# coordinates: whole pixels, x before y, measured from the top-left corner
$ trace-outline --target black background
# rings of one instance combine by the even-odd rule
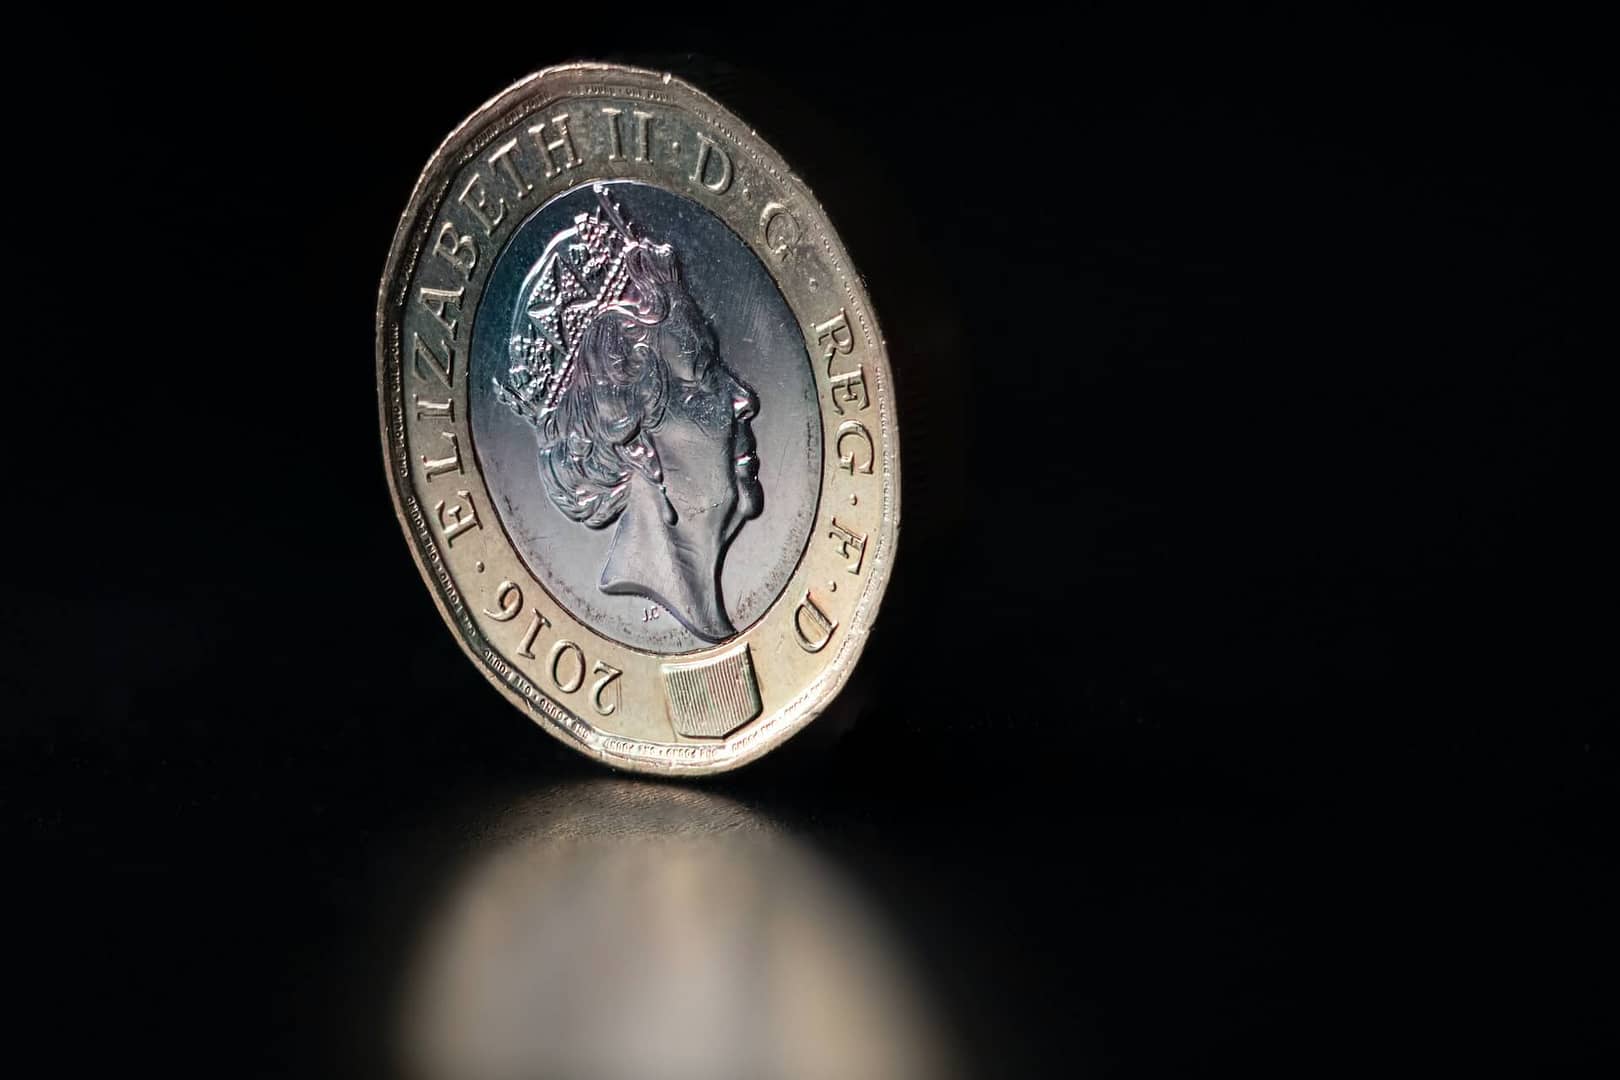
[[[62,90],[21,122],[12,307],[22,400],[13,402],[11,565],[5,819],[21,826],[18,937],[53,1054],[104,1053],[244,1075],[373,1072],[395,930],[448,848],[420,838],[471,828],[501,800],[598,773],[499,699],[456,648],[413,568],[389,503],[376,430],[372,331],[376,288],[394,226],[423,162],[461,117],[524,73],[569,58],[614,59],[677,70],[725,101],[783,153],[820,197],[865,276],[907,398],[927,400],[904,436],[906,519],[896,579],[865,662],[859,722],[709,785],[828,851],[881,898],[932,965],[983,1073],[1329,1072],[1403,1059],[1442,1069],[1509,1056],[1542,1066],[1594,1061],[1616,1000],[1599,944],[1613,840],[1595,821],[1613,782],[1612,448],[1605,313],[1612,308],[1611,176],[1601,167],[1615,121],[1591,27],[1084,15],[1064,23],[987,11],[865,28],[856,18],[738,15],[749,34],[676,18],[526,16],[494,8],[444,13],[379,33],[298,22],[60,34]]]

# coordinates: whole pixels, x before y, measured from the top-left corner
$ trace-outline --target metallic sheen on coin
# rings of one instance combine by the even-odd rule
[[[604,64],[572,64],[535,73],[476,110],[434,154],[417,184],[393,241],[379,295],[376,338],[380,416],[389,483],[409,545],[443,617],[488,680],[550,733],[609,764],[643,772],[698,774],[728,769],[766,753],[822,713],[850,677],[881,601],[894,558],[899,512],[899,454],[888,353],[860,278],[817,200],[768,145],[719,104],[670,75]]]

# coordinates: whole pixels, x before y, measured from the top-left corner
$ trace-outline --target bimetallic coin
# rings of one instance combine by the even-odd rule
[[[484,105],[450,136],[428,164],[399,223],[380,292],[376,326],[380,413],[389,482],[410,548],[446,621],[485,676],[548,731],[610,764],[644,771],[702,773],[727,769],[765,753],[824,711],[849,677],[877,612],[894,558],[899,512],[898,445],[888,355],[860,279],[817,201],[768,145],[717,103],[670,75],[596,63],[540,71]]]

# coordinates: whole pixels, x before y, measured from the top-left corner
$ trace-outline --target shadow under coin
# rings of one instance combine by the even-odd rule
[[[597,779],[561,785],[518,801],[496,815],[464,865],[453,871],[412,938],[396,1022],[398,1060],[406,1076],[463,1080],[515,1077],[934,1077],[954,1075],[958,1061],[937,1008],[878,910],[819,853],[762,814],[712,792],[640,781]]]

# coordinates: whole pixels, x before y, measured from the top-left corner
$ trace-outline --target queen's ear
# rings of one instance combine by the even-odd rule
[[[662,499],[662,518],[665,524],[672,527],[678,522],[678,514],[663,483],[661,465],[654,446],[646,431],[642,430],[631,440],[622,447],[624,459],[659,489]]]
[[[645,430],[641,430],[630,440],[622,446],[622,458],[638,472],[655,484],[662,484],[662,468],[656,450]]]

